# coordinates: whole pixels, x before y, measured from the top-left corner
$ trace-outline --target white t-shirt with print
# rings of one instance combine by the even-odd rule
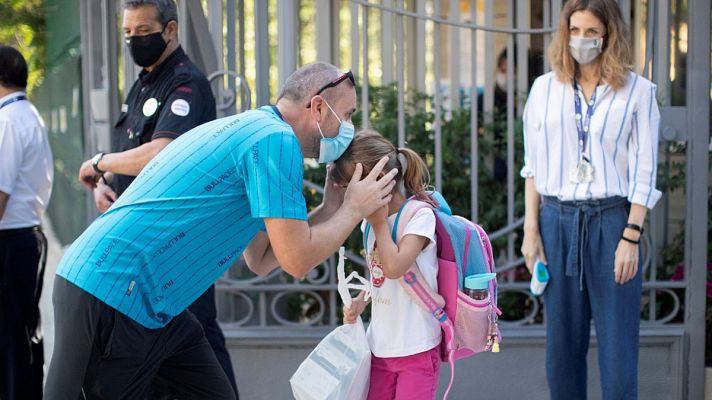
[[[399,281],[385,278],[371,256],[375,240],[375,234],[371,228],[368,239],[367,247],[372,295],[371,321],[367,330],[367,336],[372,353],[378,357],[384,358],[408,356],[432,349],[441,342],[441,329],[437,320],[410,297]],[[416,262],[425,280],[433,289],[437,291],[437,264],[435,230],[435,217],[431,209],[425,208],[418,211],[405,227],[403,236],[413,234],[427,238],[431,241],[416,258]],[[396,217],[395,213],[387,219],[391,230]],[[363,232],[367,223],[363,221],[361,228]]]

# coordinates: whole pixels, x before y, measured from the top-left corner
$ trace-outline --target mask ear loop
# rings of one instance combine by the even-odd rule
[[[341,121],[338,117],[338,116],[333,110],[323,97],[324,96],[320,96],[322,99],[323,103],[327,105],[327,106],[340,123]],[[319,121],[316,121],[317,127],[319,131],[322,138],[326,139],[320,126],[320,125]],[[338,137],[338,133],[337,131],[337,135]]]
[[[163,27],[161,33],[162,36],[166,30],[168,25],[171,21],[176,21],[172,19],[168,21],[167,21]],[[166,43],[166,47],[167,46],[171,43],[172,39],[170,37]],[[176,22],[177,24],[177,21]]]
[[[401,168],[401,179],[398,183],[398,190],[404,197],[407,195],[404,184],[405,174],[407,167],[408,163],[405,155],[401,153],[399,148],[396,148],[396,155],[397,159],[400,164]]]

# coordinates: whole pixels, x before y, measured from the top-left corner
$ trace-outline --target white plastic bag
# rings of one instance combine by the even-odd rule
[[[362,320],[359,316],[356,324],[350,324],[339,326],[325,337],[316,347],[299,367],[290,380],[292,391],[296,400],[361,400],[367,398],[369,383],[371,354]],[[354,272],[346,279],[344,271],[344,247],[339,249],[339,259],[337,267],[338,285],[338,291],[343,302],[346,306],[351,306],[351,296],[348,289],[358,289],[366,291],[366,300],[370,295],[370,289],[369,282]],[[354,279],[359,280],[361,284],[349,283]]]

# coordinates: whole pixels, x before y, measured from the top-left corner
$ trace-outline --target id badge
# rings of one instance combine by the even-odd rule
[[[569,174],[570,182],[580,184],[585,183],[591,183],[593,180],[594,172],[594,168],[586,158],[582,157],[579,161],[578,165],[571,170]]]

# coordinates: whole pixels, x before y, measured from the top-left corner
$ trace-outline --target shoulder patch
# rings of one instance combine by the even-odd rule
[[[174,101],[173,101],[171,105],[171,110],[175,115],[182,116],[186,116],[189,114],[190,110],[190,106],[188,102],[186,100],[182,99],[178,99]]]

